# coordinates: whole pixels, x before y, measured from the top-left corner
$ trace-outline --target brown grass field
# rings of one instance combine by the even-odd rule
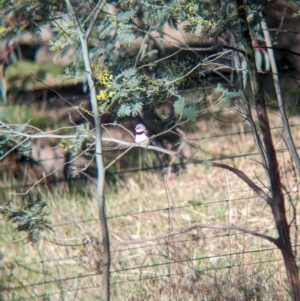
[[[284,267],[280,252],[268,241],[234,230],[199,228],[197,224],[236,226],[276,237],[276,230],[269,206],[237,177],[228,171],[204,165],[189,164],[165,182],[159,171],[150,170],[124,173],[118,182],[118,186],[107,185],[106,203],[111,243],[111,300],[216,300],[290,300]],[[27,243],[25,232],[16,232],[15,225],[1,217],[0,254],[1,265],[0,284],[0,300],[99,300],[101,293],[101,249],[98,217],[94,185],[76,181],[73,188],[68,191],[61,187],[56,189],[38,186],[34,188],[39,197],[48,203],[47,210],[53,231],[42,232],[42,238],[38,244]],[[267,184],[262,164],[247,124],[230,109],[201,117],[188,134],[193,150],[193,157],[221,162],[240,169],[258,185],[267,191]],[[274,142],[276,146],[282,181],[285,186],[286,206],[289,221],[293,217],[292,204],[296,207],[298,219],[299,213],[298,205],[299,194],[298,177],[287,149],[277,110],[270,110],[270,119]],[[9,200],[16,209],[26,197],[15,195],[16,189],[8,189],[16,184],[10,178],[1,182],[2,203]],[[289,118],[296,145],[299,145],[299,117],[295,114]],[[143,152],[140,161],[144,167],[150,167],[153,156]],[[296,256],[299,235],[294,223],[291,232]]]

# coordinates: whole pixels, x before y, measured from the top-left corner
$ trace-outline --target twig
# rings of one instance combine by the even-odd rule
[[[86,31],[85,35],[87,40],[92,30],[93,29],[98,16],[101,11],[103,7],[106,2],[107,1],[102,0],[101,2],[100,0],[94,9],[88,17],[86,21],[87,23],[87,21],[90,17],[92,14],[92,19],[87,30]]]
[[[131,146],[113,160],[105,167],[106,170],[112,165],[119,159],[122,157],[134,147],[135,146]]]
[[[201,164],[206,164],[212,166],[229,170],[241,179],[256,193],[261,197],[269,204],[270,204],[272,200],[268,194],[267,194],[258,186],[246,175],[240,170],[225,164],[212,162],[208,162],[204,160],[192,159],[187,159],[188,162],[196,163]]]
[[[17,144],[8,151],[2,156],[0,157],[0,161],[3,159],[16,149],[21,145],[25,143],[25,142],[29,140],[29,138],[27,138]]]

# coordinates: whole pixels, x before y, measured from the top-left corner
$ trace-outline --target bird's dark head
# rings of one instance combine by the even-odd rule
[[[137,124],[135,128],[135,132],[137,133],[141,133],[146,132],[146,127],[142,124]]]

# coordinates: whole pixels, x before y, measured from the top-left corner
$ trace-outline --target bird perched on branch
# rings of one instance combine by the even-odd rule
[[[144,125],[140,123],[141,124],[137,124],[135,128],[135,141],[136,143],[146,147],[148,146],[150,141],[149,138],[149,134]]]

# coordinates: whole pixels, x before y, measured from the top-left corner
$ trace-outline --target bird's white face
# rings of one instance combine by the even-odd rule
[[[144,132],[146,132],[146,127],[142,124],[138,124],[135,128],[135,132],[138,134]]]

